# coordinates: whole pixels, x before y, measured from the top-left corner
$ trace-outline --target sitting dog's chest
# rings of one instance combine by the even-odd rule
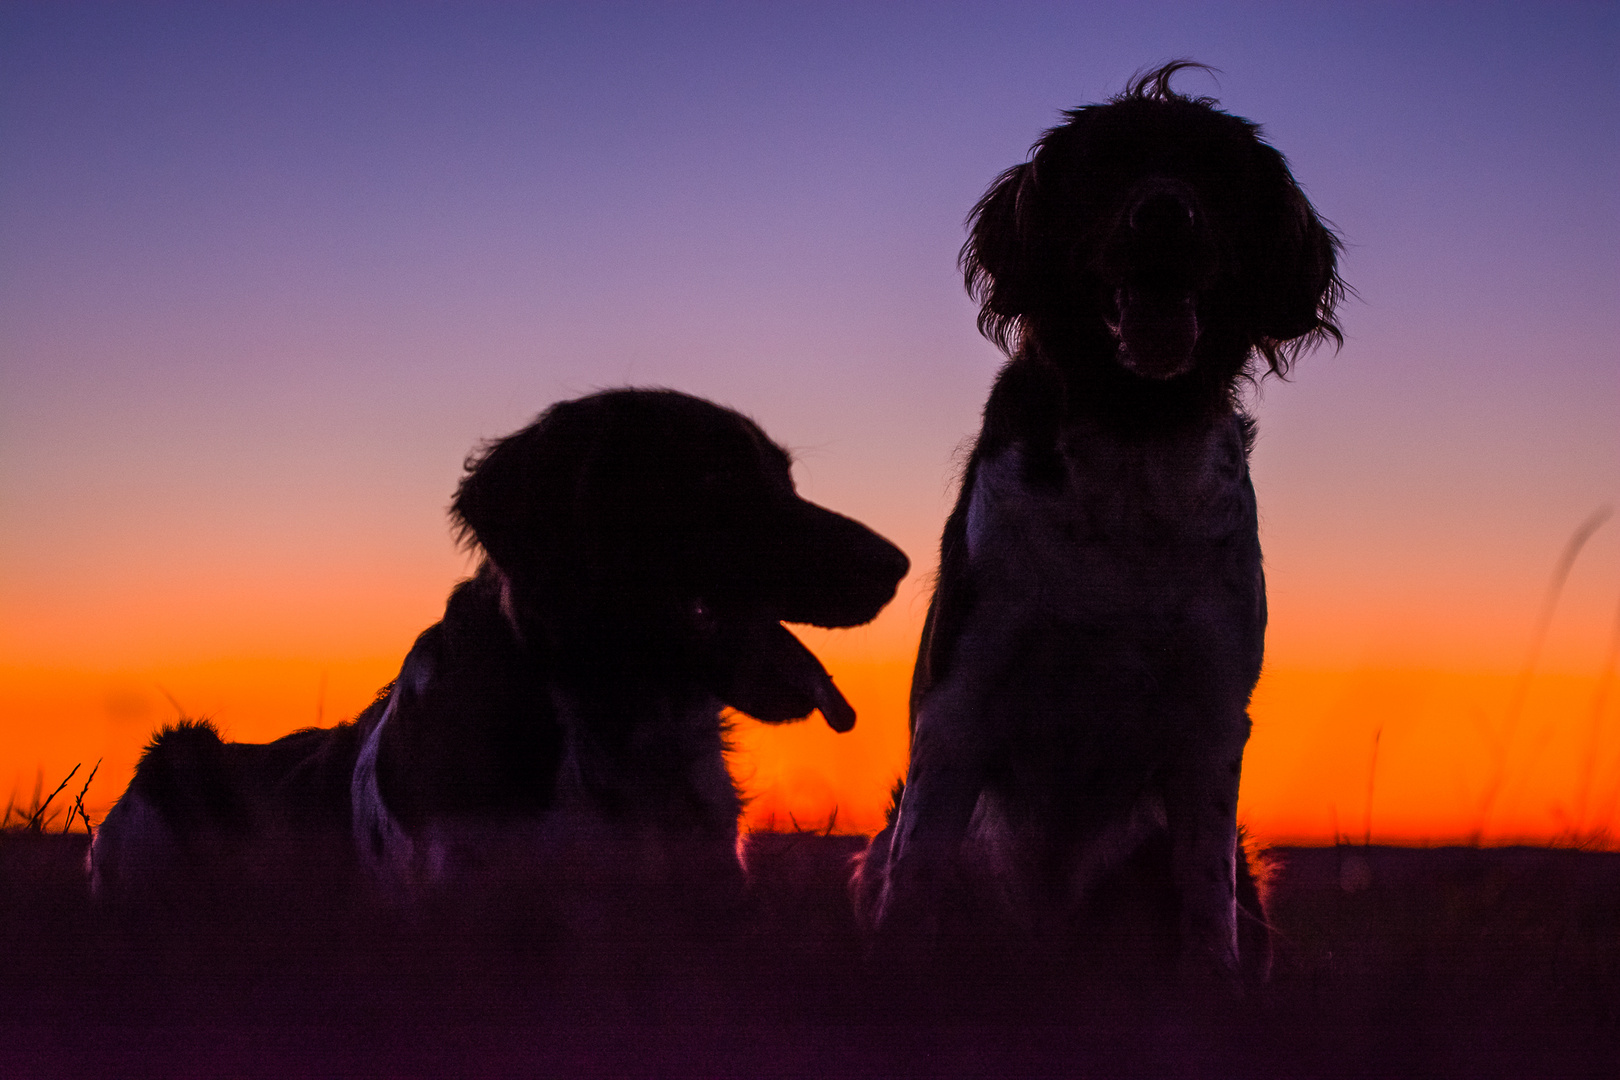
[[[1239,421],[1233,416],[1188,439],[1129,442],[1088,426],[1065,428],[1057,443],[1059,470],[1036,470],[1028,450],[1018,442],[980,460],[975,469],[966,520],[967,561],[981,597],[1041,610],[1067,620],[1112,622],[1124,616],[1137,624],[1204,613],[1220,620],[1226,593],[1248,594],[1259,573],[1255,503]]]

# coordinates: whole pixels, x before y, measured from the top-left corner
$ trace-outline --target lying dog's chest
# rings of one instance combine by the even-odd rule
[[[703,868],[701,876],[736,875],[735,824],[741,806],[724,760],[724,736],[715,699],[651,700],[637,709],[616,709],[549,687],[547,720],[560,731],[560,751],[551,770],[534,780],[547,794],[539,803],[512,786],[499,747],[477,746],[480,715],[463,716],[455,731],[463,738],[440,753],[461,757],[449,773],[454,791],[432,788],[403,820],[378,765],[390,740],[407,744],[399,758],[422,766],[421,754],[410,754],[410,719],[420,719],[419,692],[410,661],[387,706],[365,731],[351,786],[355,841],[362,858],[387,881],[420,883],[511,878],[603,875],[612,881],[665,880],[672,872],[672,851]]]
[[[563,758],[556,779],[554,813],[572,819],[586,817],[607,822],[640,821],[666,830],[733,837],[740,803],[724,759],[724,732],[719,719],[721,703],[711,698],[677,704],[660,701],[635,723],[608,725],[571,695],[553,692],[559,724],[565,734]]]
[[[968,563],[980,595],[1086,621],[1129,614],[1133,619],[1193,611],[1221,603],[1223,582],[1245,595],[1260,573],[1255,505],[1240,420],[1229,416],[1188,438],[1132,443],[1093,427],[1074,425],[1059,435],[1060,483],[1032,468],[1030,453],[1017,442],[976,462],[965,527]]]

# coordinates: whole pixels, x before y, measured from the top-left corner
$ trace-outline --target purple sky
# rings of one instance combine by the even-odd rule
[[[966,210],[1064,108],[1117,93],[1133,70],[1184,55],[1221,69],[1179,83],[1261,123],[1347,244],[1346,348],[1305,359],[1292,384],[1266,384],[1256,464],[1277,622],[1270,655],[1286,663],[1516,663],[1548,570],[1567,534],[1595,507],[1620,499],[1620,212],[1620,9],[1614,4],[1003,4],[963,5],[6,4],[0,8],[0,650],[16,664],[138,665],[186,655],[373,648],[351,614],[402,580],[425,581],[398,620],[403,642],[432,619],[461,562],[442,517],[463,457],[478,439],[512,430],[553,400],[616,383],[669,384],[741,407],[799,453],[801,488],[889,534],[929,570],[959,443],[972,432],[998,357],[977,335],[954,263]],[[1576,670],[1597,663],[1620,590],[1620,526],[1610,523],[1582,555],[1559,626]],[[221,611],[262,604],[262,633]]]

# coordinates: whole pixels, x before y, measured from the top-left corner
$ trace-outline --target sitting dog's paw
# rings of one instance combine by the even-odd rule
[[[954,859],[911,853],[907,858],[888,864],[869,919],[875,951],[888,954],[930,952],[943,942],[970,936],[979,921],[974,915],[959,869]]]
[[[1234,945],[1226,935],[1213,935],[1190,936],[1184,942],[1177,965],[1178,979],[1185,990],[1195,993],[1212,993],[1222,997],[1236,999],[1244,997],[1244,980],[1239,958]]]

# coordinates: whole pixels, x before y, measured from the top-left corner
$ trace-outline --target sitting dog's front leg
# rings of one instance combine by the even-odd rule
[[[1236,988],[1239,971],[1236,894],[1237,804],[1243,747],[1249,725],[1243,723],[1243,735],[1187,755],[1167,780],[1165,793],[1166,809],[1172,840],[1172,872],[1181,900],[1181,962],[1184,974],[1193,979],[1206,978],[1211,974]]]
[[[886,936],[918,934],[928,939],[939,935],[941,916],[960,890],[960,850],[984,785],[985,751],[982,718],[977,714],[978,696],[965,678],[949,681],[929,694],[918,713],[908,774],[888,843],[882,888],[871,921],[876,931]]]

